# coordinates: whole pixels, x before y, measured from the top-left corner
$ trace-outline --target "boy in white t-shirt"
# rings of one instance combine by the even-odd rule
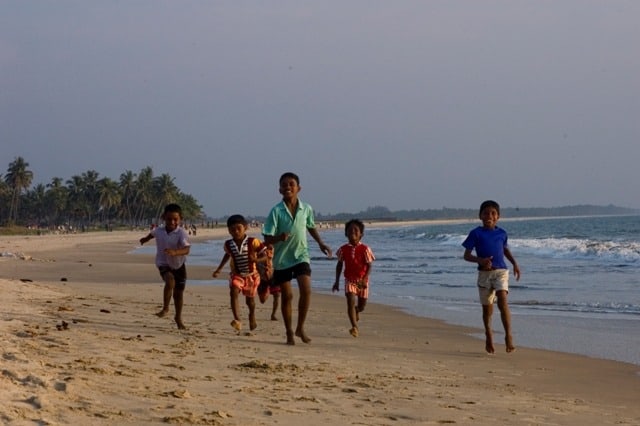
[[[173,296],[175,311],[175,321],[179,329],[186,329],[182,319],[183,297],[186,284],[186,257],[190,251],[190,244],[187,231],[179,225],[182,220],[182,211],[180,206],[176,204],[169,204],[165,207],[162,218],[166,224],[162,227],[157,227],[151,230],[148,235],[140,239],[140,244],[144,244],[155,237],[157,249],[155,262],[165,284],[163,292],[163,309],[156,314],[159,318],[166,316],[169,312],[171,297]]]

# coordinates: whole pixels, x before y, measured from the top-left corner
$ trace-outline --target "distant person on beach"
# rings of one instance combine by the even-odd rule
[[[249,320],[250,330],[254,330],[257,326],[255,314],[255,303],[254,299],[260,282],[260,277],[256,265],[257,261],[266,262],[266,256],[263,252],[265,247],[259,239],[245,235],[249,224],[242,215],[235,214],[230,216],[227,221],[228,232],[232,238],[225,241],[223,258],[212,276],[217,278],[226,263],[230,261],[231,272],[229,278],[230,302],[233,318],[230,325],[237,331],[241,331],[242,323],[240,319],[238,299],[241,292],[244,296],[246,304],[249,310]]]
[[[337,260],[335,282],[332,289],[333,292],[339,291],[340,276],[344,265],[345,288],[348,315],[351,325],[350,334],[354,337],[358,337],[359,333],[358,323],[359,319],[359,314],[364,311],[367,302],[369,291],[369,278],[373,261],[375,260],[374,254],[369,247],[361,242],[364,232],[365,224],[357,219],[352,219],[345,224],[345,235],[348,239],[348,243],[341,246],[336,252]]]
[[[506,353],[515,351],[511,330],[511,321],[508,303],[508,291],[509,271],[504,258],[508,259],[513,266],[513,272],[516,280],[520,280],[520,269],[508,246],[507,232],[496,225],[500,217],[500,208],[498,203],[489,199],[481,204],[479,214],[482,225],[472,230],[462,244],[465,249],[464,254],[464,260],[478,264],[477,283],[482,310],[482,314],[486,340],[485,348],[487,353],[493,354],[495,351],[491,326],[493,310],[493,305],[496,300],[500,311],[505,334]]]
[[[332,256],[331,248],[323,242],[315,226],[313,209],[310,205],[303,202],[297,197],[301,189],[299,178],[296,174],[288,172],[281,175],[279,182],[279,191],[282,196],[282,201],[273,207],[267,217],[262,230],[266,244],[271,244],[274,248],[274,285],[281,288],[282,300],[281,309],[286,330],[287,344],[295,345],[294,334],[305,343],[310,343],[311,339],[305,334],[304,325],[310,305],[311,291],[311,277],[310,258],[306,233],[310,234],[317,243],[321,251],[328,257]],[[293,277],[297,280],[299,291],[297,326],[294,333],[292,326],[292,303],[293,295],[291,284]]]
[[[273,297],[271,317],[269,318],[273,321],[278,320],[276,315],[279,305],[280,293],[281,291],[280,287],[273,285],[273,260],[274,250],[272,245],[266,245],[265,252],[266,257],[265,262],[260,262],[257,264],[260,277],[260,284],[258,288],[258,295],[261,303],[265,303],[270,293]]]
[[[159,317],[165,317],[169,312],[171,299],[173,295],[175,310],[175,321],[179,329],[186,329],[182,319],[183,299],[187,276],[185,262],[190,250],[190,244],[187,231],[179,225],[182,220],[182,211],[180,206],[176,204],[169,204],[165,207],[162,217],[165,223],[164,227],[153,227],[147,236],[140,239],[140,244],[143,245],[155,237],[157,249],[155,263],[165,284],[163,292],[163,309],[156,314]]]

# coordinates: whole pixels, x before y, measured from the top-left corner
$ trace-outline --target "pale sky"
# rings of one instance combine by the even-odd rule
[[[262,1],[155,1],[8,1],[0,0],[0,174],[17,155],[28,161],[36,183],[49,183],[54,176],[65,180],[92,169],[117,181],[122,172],[151,166],[156,176],[168,172],[183,191],[196,197],[209,215],[218,217],[229,214],[265,215],[279,199],[277,182],[281,172],[292,171],[300,174],[303,198],[320,213],[357,212],[376,205],[392,209],[477,208],[483,199],[494,198],[506,207],[548,207],[578,204],[613,204],[640,209],[640,47],[640,0],[500,1],[371,1]]]

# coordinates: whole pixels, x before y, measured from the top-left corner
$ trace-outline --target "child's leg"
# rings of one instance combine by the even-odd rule
[[[248,296],[246,296],[245,301],[246,299],[246,304],[249,309],[249,316],[250,330],[255,330],[253,329],[257,328],[257,324],[255,316],[255,302],[254,297]]]
[[[357,313],[362,312],[364,311],[367,303],[367,298],[359,297],[358,296],[358,300]],[[358,321],[359,319],[359,315],[357,315]]]
[[[304,324],[310,306],[311,288],[311,275],[299,275],[297,278],[299,290],[298,313],[298,320],[295,335],[301,338],[304,343],[310,343],[311,339],[306,334],[304,330]]]
[[[292,328],[292,301],[293,295],[291,287],[291,283],[292,282],[288,281],[280,284],[282,298],[281,309],[287,337],[287,344],[291,345],[295,344],[294,338],[294,334]]]
[[[351,326],[357,328],[357,316],[356,297],[353,293],[346,293],[347,307],[347,311]]]
[[[175,320],[178,328],[181,329],[186,329],[186,328],[182,320],[183,299],[184,289],[180,288],[175,288],[173,294],[175,310]]]
[[[229,290],[230,298],[230,304],[232,312],[233,318],[231,325],[236,331],[240,331],[241,327],[241,323],[239,315],[238,297],[240,290],[236,287],[230,284],[230,292]]]
[[[506,352],[513,352],[515,349],[513,342],[511,331],[511,325],[510,312],[508,304],[508,292],[504,290],[497,291],[498,305],[501,314],[501,318],[505,333],[505,338]]]
[[[494,353],[495,351],[492,338],[491,321],[493,310],[493,304],[482,304],[482,312],[483,322],[485,330],[486,341],[485,345],[485,349],[487,353]]]
[[[273,305],[272,309],[271,318],[272,321],[276,321],[277,319],[276,315],[278,307],[279,301],[280,296],[279,293],[274,293],[273,296]]]
[[[165,283],[163,291],[163,309],[155,315],[162,317],[169,313],[169,309],[172,296],[174,291],[175,285],[175,278],[172,272],[166,270],[162,276]]]

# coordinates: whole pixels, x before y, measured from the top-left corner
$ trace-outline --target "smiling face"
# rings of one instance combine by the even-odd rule
[[[360,227],[353,223],[352,223],[347,228],[345,233],[350,244],[355,245],[359,243],[362,237],[362,232],[360,228]]]
[[[168,233],[176,229],[179,225],[181,221],[181,217],[180,213],[176,212],[166,212],[163,214],[163,218],[165,223],[165,229],[166,229]]]
[[[500,216],[499,211],[495,207],[491,206],[487,206],[480,212],[479,217],[482,222],[484,227],[488,229],[493,229],[495,228]]]
[[[283,177],[279,183],[279,191],[285,201],[295,200],[301,188],[296,179],[292,177]]]

